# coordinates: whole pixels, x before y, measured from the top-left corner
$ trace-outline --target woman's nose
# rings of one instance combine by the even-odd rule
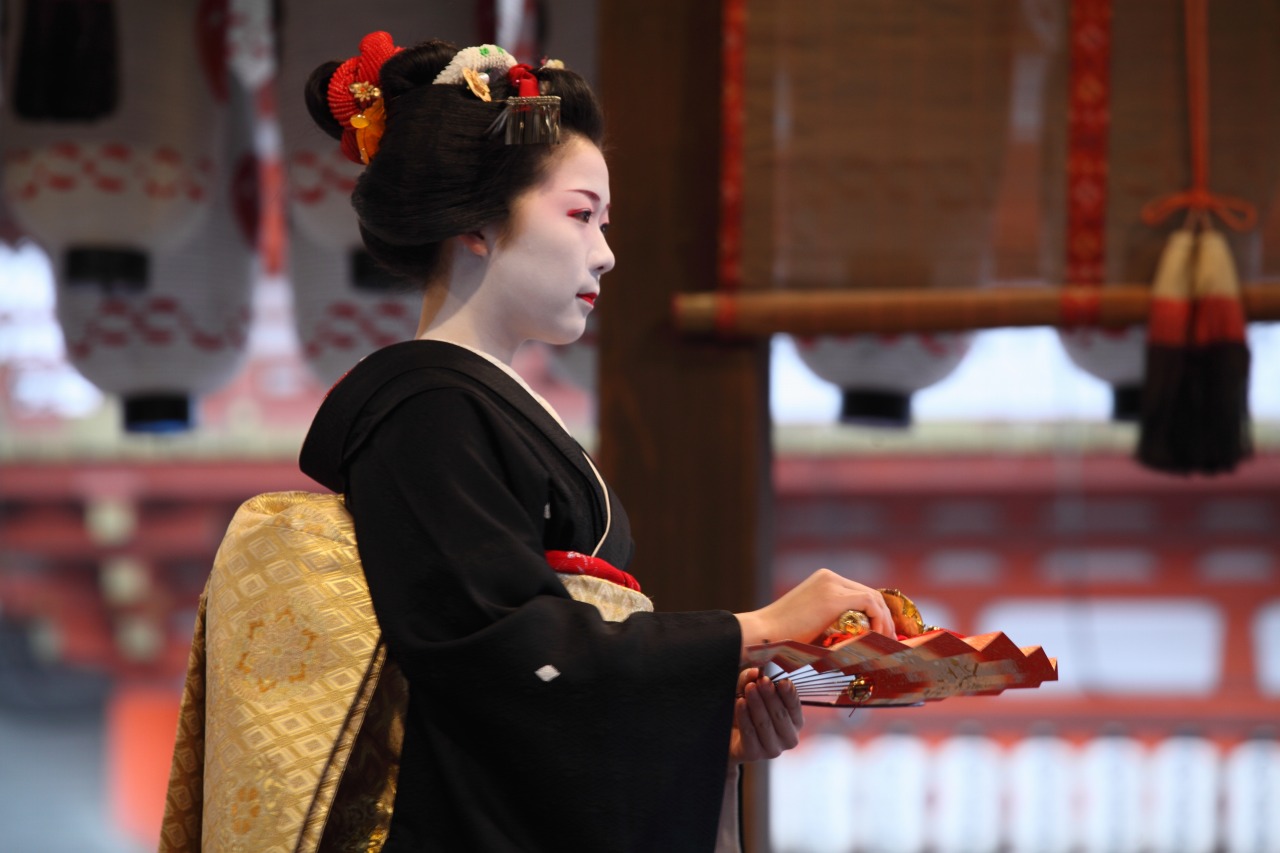
[[[615,258],[603,232],[599,232],[599,237],[594,246],[590,260],[590,267],[594,274],[598,276],[610,271],[615,266]]]

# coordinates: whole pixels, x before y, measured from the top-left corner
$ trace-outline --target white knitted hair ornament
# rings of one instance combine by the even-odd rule
[[[460,85],[467,82],[463,71],[469,69],[476,72],[506,71],[517,64],[515,58],[501,47],[496,45],[487,44],[461,49],[435,79],[433,84]]]

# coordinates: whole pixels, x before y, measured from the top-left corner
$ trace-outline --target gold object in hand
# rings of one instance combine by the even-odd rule
[[[916,605],[901,590],[894,588],[880,588],[880,592],[893,616],[896,630],[905,636],[910,637],[918,636],[925,631],[925,623]]]

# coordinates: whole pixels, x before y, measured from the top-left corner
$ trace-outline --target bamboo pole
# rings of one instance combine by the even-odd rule
[[[681,293],[674,297],[675,326],[680,332],[754,338],[777,333],[808,335],[961,331],[1005,327],[1048,326],[1064,328],[1085,327],[1117,328],[1146,322],[1151,295],[1148,285],[1009,287],[974,290],[922,290],[900,291],[838,290],[794,290]],[[1241,299],[1248,321],[1280,320],[1280,284],[1267,283],[1243,286]]]

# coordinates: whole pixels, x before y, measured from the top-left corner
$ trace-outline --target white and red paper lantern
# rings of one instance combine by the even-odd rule
[[[1219,809],[1221,778],[1221,761],[1215,744],[1207,738],[1188,733],[1175,735],[1164,740],[1153,748],[1145,772],[1150,794],[1150,810],[1144,823],[1147,831],[1145,849],[1181,853],[1207,853],[1219,849]]]
[[[1144,819],[1144,771],[1148,758],[1144,747],[1139,740],[1110,731],[1082,746],[1077,762],[1079,807],[1078,841],[1080,849],[1086,853],[1136,853],[1143,849]]]
[[[383,0],[364,4],[319,0],[287,7],[283,25],[280,114],[288,186],[289,264],[294,296],[295,321],[302,352],[312,370],[325,385],[333,383],[370,351],[415,336],[420,314],[422,282],[402,282],[377,267],[363,247],[349,197],[363,167],[343,158],[337,142],[317,130],[304,105],[301,86],[313,69],[327,60],[342,60],[356,53],[361,35],[378,29],[390,32],[400,45],[411,45],[429,36],[471,44],[477,17],[469,4],[425,4],[411,0]]]
[[[932,819],[930,812],[930,781],[934,775],[934,760],[923,739],[899,730],[891,730],[885,734],[872,738],[860,750],[860,765],[866,771],[852,774],[861,814],[873,817],[858,824],[858,836],[861,849],[887,853],[924,853],[928,841],[926,831]]]
[[[1077,823],[1071,809],[1075,775],[1076,753],[1068,741],[1048,734],[1035,734],[1016,743],[1008,752],[1005,773],[1005,792],[1008,820],[1008,849],[1015,853],[1067,853],[1077,847],[1073,831]]]
[[[933,767],[933,815],[927,826],[932,838],[930,849],[939,853],[997,853],[1001,848],[1001,801],[999,795],[1004,764],[1003,753],[995,740],[976,734],[959,734],[942,741],[937,747]]]
[[[8,53],[15,96],[7,100],[3,114],[4,196],[16,220],[51,256],[58,286],[58,310],[72,363],[101,389],[122,395],[128,430],[180,429],[191,424],[191,398],[215,388],[231,375],[246,336],[253,250],[250,218],[256,224],[256,177],[250,124],[244,116],[235,130],[228,125],[230,109],[248,110],[247,102],[229,106],[232,87],[227,71],[225,0],[180,0],[159,4],[103,2],[87,4],[54,1],[46,4],[13,4]],[[86,63],[45,90],[40,83],[53,64]],[[227,144],[233,133],[240,144],[236,153]]]
[[[857,791],[858,784],[855,775],[849,772],[850,767],[865,767],[858,749],[849,737],[832,733],[803,737],[798,748],[782,753],[769,767],[770,832],[773,849],[798,853],[823,853],[827,851],[846,851],[858,849],[866,824],[881,817],[867,810]]]
[[[1280,747],[1271,732],[1265,730],[1231,748],[1225,757],[1224,766],[1225,807],[1223,840],[1228,853],[1250,853],[1257,851],[1280,849]]]
[[[1059,329],[1058,333],[1062,346],[1074,364],[1093,376],[1111,385],[1113,397],[1112,419],[1119,421],[1136,421],[1141,411],[1141,392],[1145,370],[1146,326],[1132,326],[1121,329]]]
[[[941,381],[957,367],[970,347],[971,335],[965,333],[940,334],[860,335],[830,336],[797,340],[797,352],[803,362],[819,377],[838,386],[842,392],[841,421],[847,423],[893,426],[905,426],[911,422],[911,397],[913,393]]]
[[[127,273],[129,282],[143,276],[148,286],[139,290],[114,278],[99,258],[72,249],[60,255],[58,312],[72,364],[97,386],[121,394],[126,428],[135,431],[166,431],[188,427],[195,420],[194,399],[216,390],[234,377],[244,358],[251,312],[251,285],[255,275],[259,201],[258,160],[252,147],[252,104],[243,88],[231,85],[230,119],[225,128],[228,167],[215,174],[210,184],[208,219],[194,236],[177,249],[157,249],[133,262],[145,264],[140,277],[137,270]]]

